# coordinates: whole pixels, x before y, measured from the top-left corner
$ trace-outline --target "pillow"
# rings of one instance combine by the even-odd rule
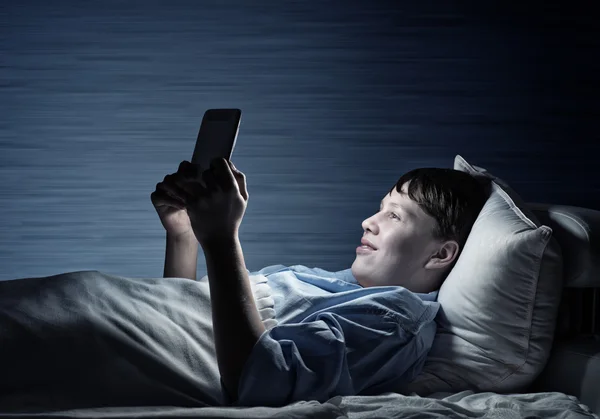
[[[438,300],[442,306],[437,318],[438,330],[422,371],[412,382],[400,390],[400,393],[426,395],[439,391],[459,392],[464,390],[501,392],[523,392],[543,369],[550,355],[562,289],[562,257],[560,247],[553,237],[551,228],[540,224],[522,200],[505,182],[479,167],[472,166],[457,154],[453,168],[469,173],[489,186],[489,196],[474,224],[460,257],[439,290]]]

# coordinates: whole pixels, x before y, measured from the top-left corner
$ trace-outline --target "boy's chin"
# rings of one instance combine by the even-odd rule
[[[360,282],[361,279],[366,277],[368,273],[364,266],[361,266],[361,262],[359,260],[358,263],[355,259],[351,267],[351,272],[355,279]]]

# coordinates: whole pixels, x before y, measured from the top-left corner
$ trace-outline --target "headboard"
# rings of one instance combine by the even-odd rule
[[[563,255],[564,286],[562,300],[559,311],[555,340],[562,340],[584,335],[600,335],[600,211],[572,206],[538,203],[530,203],[529,206],[541,223],[552,228],[554,237],[560,245]]]

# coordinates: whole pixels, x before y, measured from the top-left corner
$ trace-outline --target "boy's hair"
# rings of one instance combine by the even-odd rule
[[[442,240],[455,240],[459,245],[459,255],[462,250],[473,225],[488,196],[488,192],[485,186],[468,173],[452,169],[442,168],[418,168],[405,173],[389,191],[390,196],[394,188],[399,194],[403,185],[408,182],[408,196],[414,201],[428,214],[434,218],[437,222],[433,232],[434,238]]]

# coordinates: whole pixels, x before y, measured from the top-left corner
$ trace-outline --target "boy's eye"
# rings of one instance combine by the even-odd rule
[[[396,214],[392,212],[390,212],[389,215],[392,218],[400,219],[400,217]],[[383,211],[382,210],[382,208],[379,208],[379,212]]]

